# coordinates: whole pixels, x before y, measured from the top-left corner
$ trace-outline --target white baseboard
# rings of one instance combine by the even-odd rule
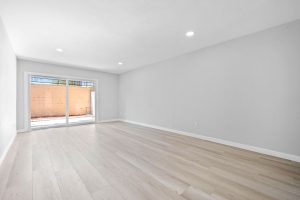
[[[9,143],[0,157],[0,167],[5,158],[7,154],[15,139],[16,135],[17,134],[15,134]]]
[[[161,130],[175,133],[196,138],[213,142],[221,144],[238,148],[255,152],[267,155],[285,159],[297,162],[300,162],[300,156],[284,153],[259,147],[239,143],[226,140],[222,139],[215,138],[193,133],[171,129],[154,125],[151,125],[143,123],[127,120],[123,119],[119,119],[119,121],[121,121],[134,124],[157,129]]]
[[[24,129],[19,129],[18,128],[17,133],[24,133],[29,131],[25,129]]]
[[[111,122],[122,121],[119,119],[111,119],[107,120],[103,120],[96,122],[98,123],[102,123]]]

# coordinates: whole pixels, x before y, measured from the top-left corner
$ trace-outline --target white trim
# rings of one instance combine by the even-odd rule
[[[97,122],[97,123],[101,123],[112,122],[123,121],[120,119],[111,119],[107,120],[102,120]]]
[[[210,137],[199,134],[182,131],[176,130],[154,125],[151,125],[143,123],[133,121],[122,119],[118,120],[121,121],[134,124],[143,126],[151,128],[157,129],[174,133],[187,136],[196,138],[213,142],[221,144],[238,148],[255,152],[267,155],[285,159],[297,162],[300,162],[300,156],[280,152],[263,148],[249,145],[230,141],[227,140]]]
[[[19,129],[18,128],[17,133],[24,133],[29,131],[25,129],[24,129]]]
[[[95,124],[97,122],[93,121],[85,121],[87,122],[71,123],[69,125],[63,124],[57,124],[49,126],[45,125],[46,126],[38,126],[32,127],[30,131],[26,131],[24,132],[29,132],[39,130],[54,128],[70,127],[85,125]]]
[[[66,79],[66,89],[65,87],[66,91],[65,90],[66,94],[66,101],[65,114],[65,118],[66,122],[65,120],[66,125],[69,125],[69,79]]]
[[[31,91],[30,82],[31,76],[30,72],[24,72],[24,79],[23,86],[24,84],[23,92],[24,100],[23,104],[24,112],[24,129],[27,131],[31,131],[30,121],[31,115]]]
[[[15,139],[16,135],[15,133],[13,137],[11,140],[0,157],[0,167],[3,162],[7,154]]]

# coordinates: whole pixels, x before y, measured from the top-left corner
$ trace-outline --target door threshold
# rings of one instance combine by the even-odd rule
[[[64,128],[70,127],[83,125],[96,124],[96,122],[92,121],[94,122],[89,122],[77,123],[65,125],[66,124],[62,125],[58,125],[44,126],[39,126],[31,127],[31,130],[30,131],[42,130],[44,129],[57,128],[61,128],[66,127]]]

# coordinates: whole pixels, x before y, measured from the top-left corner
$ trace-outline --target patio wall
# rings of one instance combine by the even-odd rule
[[[58,85],[31,85],[31,118],[44,117],[53,117],[64,116],[66,111],[66,86]],[[91,93],[93,90],[93,88],[86,88],[75,86],[69,86],[69,112],[70,116],[91,114],[92,110],[91,105]]]

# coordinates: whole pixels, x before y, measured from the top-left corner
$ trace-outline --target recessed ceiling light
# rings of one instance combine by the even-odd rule
[[[118,65],[123,65],[123,63],[122,62],[118,62]]]
[[[186,32],[185,36],[186,34],[186,37],[192,37],[196,34],[192,31],[187,31],[189,32]]]
[[[62,52],[64,51],[60,48],[57,48],[56,51],[58,52]]]

